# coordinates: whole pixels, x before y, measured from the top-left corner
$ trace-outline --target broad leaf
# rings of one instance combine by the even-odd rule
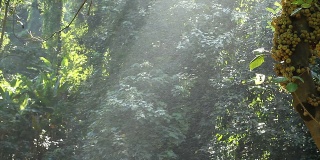
[[[288,81],[288,78],[284,77],[277,77],[273,79],[273,82],[276,83],[280,83]]]
[[[298,89],[298,85],[295,83],[291,82],[287,84],[286,87],[287,91],[291,93],[296,91]]]
[[[251,71],[256,68],[260,66],[260,64],[261,66],[263,62],[264,64],[264,56],[266,55],[259,55],[257,56],[251,61],[249,66]]]

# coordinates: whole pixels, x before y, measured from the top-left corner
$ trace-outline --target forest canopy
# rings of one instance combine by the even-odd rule
[[[1,33],[0,40],[0,160],[15,159],[44,159],[91,160],[95,159],[126,160],[157,160],[190,159],[194,160],[217,159],[319,159],[318,150],[303,121],[292,106],[292,96],[273,81],[276,77],[273,68],[275,62],[271,57],[274,33],[279,29],[273,24],[275,17],[280,15],[284,8],[280,1],[244,0],[160,0],[85,0],[81,1],[67,0],[2,0],[0,4]],[[305,9],[309,1],[298,5]],[[252,59],[260,61],[248,67]],[[314,75],[318,75],[319,70],[313,69]],[[315,67],[319,60],[314,59]]]

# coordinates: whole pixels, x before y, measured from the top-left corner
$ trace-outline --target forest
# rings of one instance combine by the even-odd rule
[[[314,0],[121,0],[0,0],[0,156],[0,160],[228,160],[253,159],[258,160],[277,159],[300,160],[320,159],[319,149],[320,145],[320,98],[320,82],[320,59],[320,44],[320,23],[317,19],[320,15],[320,2]]]

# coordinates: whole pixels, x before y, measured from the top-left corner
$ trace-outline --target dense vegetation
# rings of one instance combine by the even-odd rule
[[[273,61],[268,57],[261,68],[249,71],[248,64],[255,56],[253,50],[263,47],[267,50],[271,48],[272,34],[270,23],[279,10],[276,1],[248,0],[174,0],[123,0],[119,1],[107,0],[62,1],[58,0],[7,0],[0,1],[3,37],[1,41],[0,68],[1,72],[0,89],[0,159],[95,159],[162,160],[179,159],[183,160],[226,159],[318,159],[318,151],[298,114],[291,108],[291,98],[271,82]],[[267,76],[262,85],[256,77]]]

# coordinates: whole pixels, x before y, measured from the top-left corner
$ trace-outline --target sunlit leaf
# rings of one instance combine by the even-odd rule
[[[250,70],[252,70],[262,65],[263,62],[264,64],[264,59],[265,55],[259,55],[257,56],[251,61],[249,66],[250,68]]]
[[[37,71],[38,69],[34,67],[26,67],[27,69]]]
[[[304,83],[304,81],[301,77],[297,76],[293,76],[292,78],[298,79],[302,82]]]
[[[217,134],[216,136],[218,141],[221,141],[223,137],[223,135],[221,134]]]
[[[271,21],[267,22],[268,25],[265,27],[268,28],[269,28],[273,31],[275,31],[275,28],[271,25]]]
[[[64,57],[61,63],[61,66],[64,67],[68,67],[69,63],[68,58],[66,57]]]
[[[286,87],[287,91],[291,93],[296,91],[298,89],[298,85],[295,83],[291,82],[287,84]]]
[[[274,5],[282,8],[282,6],[279,2],[275,2]]]
[[[273,79],[273,82],[276,83],[280,83],[288,81],[288,78],[284,77],[277,77]]]
[[[43,57],[40,57],[40,59],[44,62],[47,67],[51,67],[52,66],[50,62],[50,61]]]
[[[20,110],[24,110],[25,108],[28,104],[29,97],[27,93],[26,96],[22,97],[22,103],[20,105]]]
[[[266,10],[274,14],[276,14],[276,11],[273,9],[268,7],[267,9],[266,7]]]

